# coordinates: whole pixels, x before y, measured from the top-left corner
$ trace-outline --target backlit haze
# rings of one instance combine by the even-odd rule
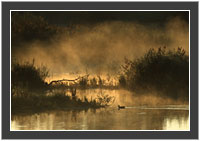
[[[12,44],[12,59],[15,59],[20,62],[23,62],[35,60],[35,65],[39,66],[43,65],[50,69],[50,76],[47,81],[66,78],[71,79],[87,74],[91,76],[101,75],[103,77],[111,77],[114,79],[119,73],[120,67],[123,63],[125,57],[129,59],[136,59],[144,54],[149,48],[157,48],[165,46],[171,49],[181,47],[186,50],[187,54],[189,49],[189,25],[188,20],[183,16],[188,14],[185,12],[181,13],[176,12],[176,13],[165,12],[165,14],[157,14],[163,12],[155,12],[151,14],[146,14],[143,12],[134,14],[134,10],[131,15],[129,11],[127,18],[118,12],[117,20],[112,12],[109,19],[109,12],[104,12],[104,15],[100,15],[98,11],[96,15],[89,12],[77,12],[70,14],[66,12],[52,12],[54,13],[42,12],[36,13],[35,16],[41,16],[51,25],[59,27],[63,32],[54,34],[47,39],[35,39],[28,41],[20,41],[20,44]],[[54,18],[50,16],[54,14]]]

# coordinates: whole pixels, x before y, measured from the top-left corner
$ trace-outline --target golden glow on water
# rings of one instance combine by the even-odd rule
[[[12,115],[11,126],[11,130],[189,130],[189,112],[188,105],[159,105],[161,106],[149,105],[144,106],[137,105],[136,101],[139,99],[129,92],[124,90],[108,90],[92,89],[90,90],[78,90],[77,94],[81,99],[85,96],[89,99],[99,93],[109,94],[109,95],[117,97],[115,101],[109,108],[82,110],[73,110],[53,111],[49,111],[37,114],[19,115]],[[119,110],[117,108],[117,104],[124,105],[128,108]],[[149,97],[145,97],[143,103],[150,101]],[[156,99],[152,97],[152,101],[157,104]],[[142,99],[139,100],[142,102]]]
[[[189,130],[189,118],[188,117],[186,118],[180,118],[179,120],[175,118],[173,119],[167,119],[164,121],[164,125],[163,130]]]
[[[48,112],[37,114],[22,116],[13,116],[11,124],[11,129],[14,130],[189,130],[188,111],[161,110],[149,110],[129,109],[119,110],[111,108],[103,109],[83,111],[56,111]]]

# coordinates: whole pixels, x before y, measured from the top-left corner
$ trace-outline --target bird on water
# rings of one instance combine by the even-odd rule
[[[118,109],[125,109],[125,106],[122,106],[118,105]]]

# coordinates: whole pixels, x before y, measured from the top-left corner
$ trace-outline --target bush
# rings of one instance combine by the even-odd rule
[[[104,107],[109,106],[114,103],[115,99],[115,97],[113,96],[109,96],[108,94],[100,93],[101,94],[97,95],[97,100],[100,105]]]
[[[159,50],[151,49],[142,57],[138,59],[133,61],[126,59],[125,60],[125,64],[121,67],[123,67],[123,72],[119,78],[119,82],[121,85],[126,87],[137,92],[138,93],[155,92],[159,94],[164,96],[168,96],[174,98],[180,98],[180,97],[188,99],[189,95],[189,59],[188,55],[186,55],[184,50],[181,48],[177,48],[177,50],[171,51],[166,51],[165,47],[161,48],[157,48]]]
[[[90,84],[92,87],[96,87],[97,85],[97,80],[94,76],[94,78],[90,80]]]
[[[88,78],[81,78],[81,80],[79,82],[80,87],[85,88],[87,87],[88,83]]]
[[[26,93],[26,91],[39,91],[43,90],[47,88],[47,84],[45,81],[46,77],[50,76],[49,75],[49,73],[46,67],[42,66],[43,67],[36,68],[34,65],[34,61],[33,59],[33,63],[27,63],[29,62],[22,64],[16,63],[12,63],[11,76],[11,80],[12,94],[17,93],[19,94]]]

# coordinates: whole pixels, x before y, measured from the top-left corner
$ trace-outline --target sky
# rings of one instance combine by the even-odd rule
[[[189,12],[185,11],[159,11],[109,11],[63,11],[59,12],[55,11],[51,11],[43,12],[37,11],[39,12],[33,12],[33,14],[42,16],[51,24],[62,25],[64,26],[72,23],[75,24],[95,24],[107,21],[115,21],[134,22],[138,22],[141,24],[151,24],[162,25],[169,19],[177,16],[181,18],[187,22],[189,22]]]
[[[78,24],[98,23],[108,21],[123,21],[128,22],[135,21],[139,22],[143,24],[150,23],[156,23],[160,24],[165,23],[167,19],[179,16],[183,19],[188,22],[189,20],[188,12],[178,11],[158,11],[160,12],[154,11],[74,11],[68,11],[60,12],[50,11],[48,12],[33,12],[33,14],[40,15],[44,17],[49,23],[54,24],[60,25],[64,25],[70,22]]]

